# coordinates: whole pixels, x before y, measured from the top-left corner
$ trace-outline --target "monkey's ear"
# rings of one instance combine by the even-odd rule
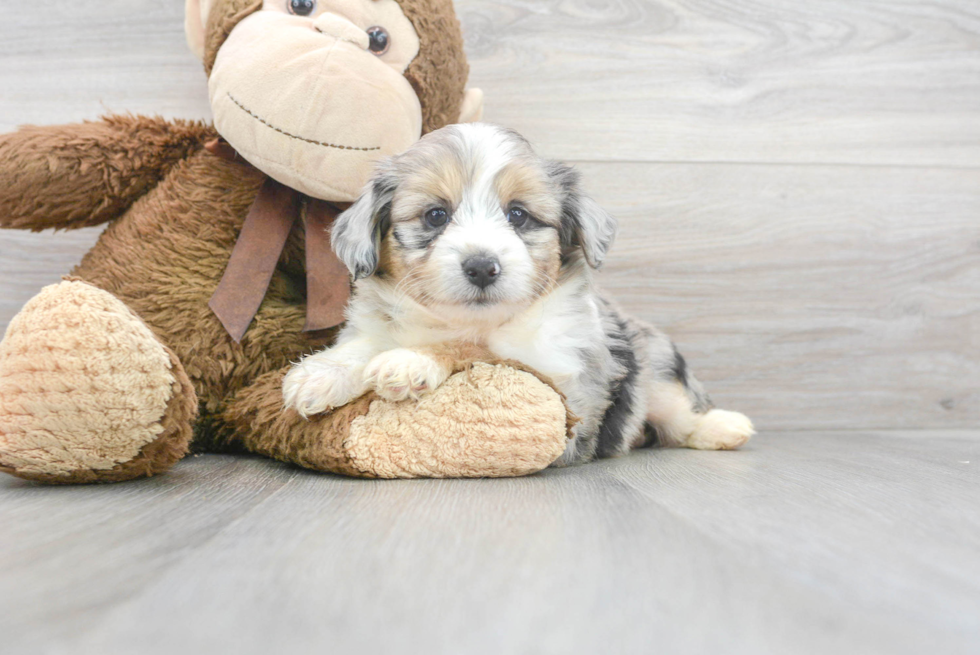
[[[569,166],[556,162],[549,162],[547,166],[548,174],[558,187],[562,202],[562,214],[559,232],[562,248],[567,249],[581,248],[587,264],[595,269],[600,269],[607,251],[614,241],[618,227],[616,220],[595,201],[581,192],[579,186],[579,174]]]
[[[376,174],[357,201],[337,218],[331,231],[331,242],[333,249],[349,270],[356,280],[373,275],[378,267],[381,241],[390,227],[391,204],[397,184],[394,176],[382,170]]]
[[[464,123],[477,122],[482,120],[484,95],[481,89],[475,88],[468,88],[465,93],[461,107],[458,123]]]
[[[210,3],[209,0],[185,0],[185,35],[191,51],[203,62],[205,52],[205,26]]]

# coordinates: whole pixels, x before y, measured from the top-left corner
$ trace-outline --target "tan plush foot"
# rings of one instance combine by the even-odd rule
[[[451,376],[415,403],[372,401],[366,414],[352,422],[343,447],[355,468],[383,478],[440,477],[498,477],[524,475],[545,468],[561,455],[567,444],[568,418],[565,406],[557,392],[530,373],[516,370],[510,366],[475,363],[470,370]]]
[[[66,281],[45,288],[14,317],[0,346],[0,470],[28,479],[54,483],[114,481],[149,475],[165,470],[187,452],[197,402],[194,391],[176,356],[157,339],[150,330],[125,304],[110,294],[82,281]]]
[[[251,451],[314,469],[361,477],[402,478],[425,477],[499,477],[525,475],[544,469],[563,453],[573,418],[568,414],[561,395],[554,388],[531,373],[507,365],[476,362],[470,369],[457,372],[416,402],[388,402],[372,391],[335,410],[305,419],[292,409],[284,409],[280,391],[285,371],[268,373],[237,393],[221,415],[230,439]]]
[[[755,433],[751,420],[741,413],[718,409],[713,409],[699,418],[695,429],[684,445],[689,448],[705,450],[725,450],[738,448],[746,443]]]

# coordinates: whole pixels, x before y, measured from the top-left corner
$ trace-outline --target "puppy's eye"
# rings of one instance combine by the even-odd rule
[[[449,218],[449,215],[446,209],[440,207],[438,208],[430,209],[423,215],[423,220],[426,225],[431,228],[436,228],[441,227],[446,224]]]
[[[300,16],[308,16],[312,14],[316,7],[316,0],[287,0],[287,7],[290,13]]]
[[[509,222],[516,227],[522,227],[527,221],[530,215],[523,209],[518,207],[514,207],[510,209],[509,208],[507,216]]]
[[[379,56],[387,52],[390,46],[390,38],[388,32],[382,27],[378,26],[374,26],[367,29],[367,33],[369,37],[369,50],[374,54]]]

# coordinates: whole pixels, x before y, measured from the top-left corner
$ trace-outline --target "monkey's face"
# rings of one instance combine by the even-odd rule
[[[335,201],[353,201],[378,158],[404,151],[421,136],[422,114],[419,98],[403,73],[419,52],[420,42],[415,29],[395,0],[265,0],[262,9],[246,17],[232,30],[218,52],[208,82],[216,130],[249,162],[278,180],[312,196]]]

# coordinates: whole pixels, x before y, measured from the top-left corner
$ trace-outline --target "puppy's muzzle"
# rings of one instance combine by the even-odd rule
[[[483,289],[495,283],[499,277],[501,270],[500,264],[496,258],[481,255],[468,258],[462,264],[462,268],[470,283],[482,289]]]

